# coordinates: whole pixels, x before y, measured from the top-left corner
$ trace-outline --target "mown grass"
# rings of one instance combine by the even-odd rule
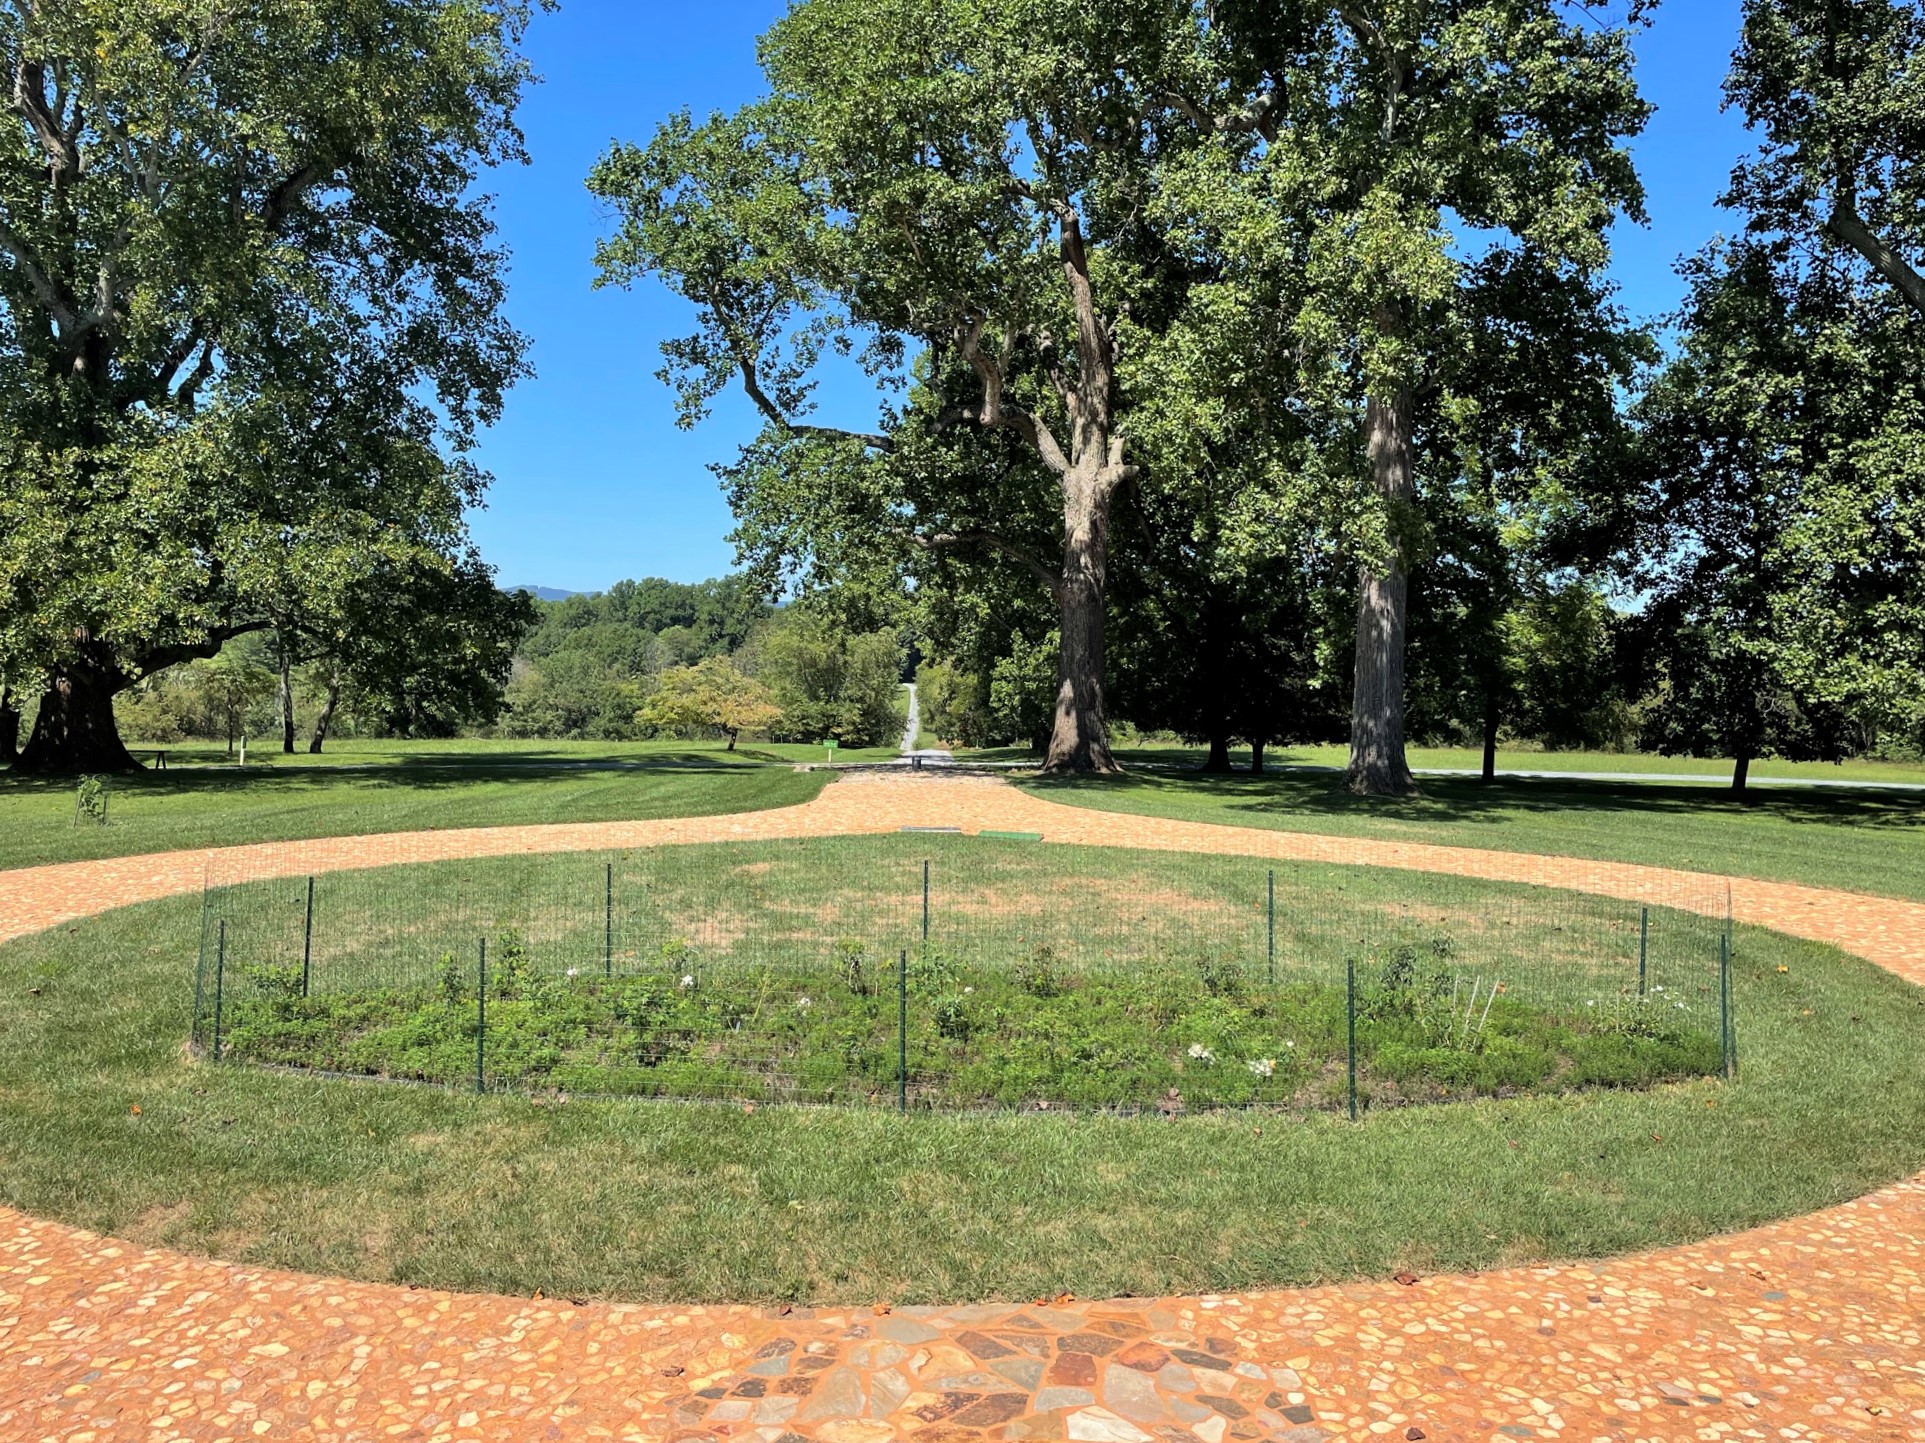
[[[1670,756],[1638,752],[1558,751],[1508,746],[1498,752],[1497,770],[1530,773],[1600,773],[1728,780],[1734,764],[1726,758]],[[1749,775],[1754,781],[1791,780],[1861,786],[1888,784],[1925,784],[1925,761],[1850,759],[1838,762],[1798,762],[1769,758],[1753,762]],[[1266,751],[1266,766],[1274,769],[1309,768],[1341,772],[1349,762],[1347,745],[1331,743],[1282,746]],[[1409,764],[1417,770],[1482,772],[1481,748],[1413,745],[1408,751]],[[1207,756],[1205,749],[1177,743],[1121,747],[1116,754],[1126,764],[1199,768]],[[1033,761],[1033,754],[1021,748],[975,748],[958,753],[969,758],[1005,762]],[[1247,767],[1250,757],[1247,747],[1235,747],[1229,752],[1233,766]]]
[[[71,780],[42,780],[0,773],[0,868],[176,849],[388,831],[720,814],[805,803],[815,797],[833,773],[794,771],[797,760],[821,761],[821,749],[744,747],[731,754],[717,744],[463,743],[350,745],[322,759],[276,757],[272,765],[181,767],[113,779],[106,826],[74,825],[75,785]]]
[[[1333,775],[1284,773],[1261,777],[1139,770],[1114,779],[1027,779],[1040,795],[1067,804],[1222,824],[1633,862],[1925,900],[1925,795],[1820,789],[1771,789],[1737,800],[1727,790],[1678,784],[1537,779],[1500,780],[1489,785],[1473,778],[1423,778],[1421,798],[1364,800],[1340,790]]]
[[[241,1260],[379,1280],[575,1297],[840,1301],[1022,1298],[1064,1288],[1085,1296],[1238,1289],[1606,1254],[1744,1227],[1845,1199],[1925,1166],[1925,993],[1830,949],[1741,928],[1735,976],[1742,1070],[1739,1080],[1384,1112],[1354,1126],[1333,1117],[900,1116],[857,1110],[544,1100],[213,1067],[189,1058],[187,1034],[199,899],[181,898],[112,913],[0,947],[0,1202],[106,1232]]]

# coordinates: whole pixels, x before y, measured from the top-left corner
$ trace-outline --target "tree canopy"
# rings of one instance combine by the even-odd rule
[[[141,676],[303,611],[324,617],[340,595],[408,553],[413,566],[452,576],[463,563],[462,509],[478,502],[486,479],[458,457],[523,370],[523,342],[501,316],[503,258],[476,183],[483,168],[521,156],[513,115],[528,72],[516,49],[528,12],[521,0],[137,0],[0,3],[0,63],[11,77],[11,115],[0,154],[0,672],[39,685],[38,719],[21,764],[47,770],[125,766],[110,699]]]

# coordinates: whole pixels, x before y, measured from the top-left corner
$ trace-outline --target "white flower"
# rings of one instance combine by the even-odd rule
[[[1595,1000],[1587,1000],[1586,1005],[1588,1007],[1595,1007],[1596,1004]]]
[[[695,984],[695,977],[691,974],[684,974],[680,981],[680,986],[685,989],[693,988]]]
[[[1295,1045],[1294,1040],[1287,1040],[1284,1044],[1285,1047],[1289,1049],[1294,1049]]]
[[[1275,1073],[1275,1059],[1267,1058],[1247,1060],[1246,1066],[1254,1075],[1265,1078],[1270,1077]]]
[[[797,1004],[800,1009],[808,1009],[812,1004],[810,998],[804,996],[799,999]]]
[[[1190,1045],[1188,1049],[1188,1057],[1206,1063],[1212,1063],[1215,1059],[1213,1053],[1201,1043],[1197,1042]]]
[[[579,974],[578,968],[569,968],[566,972],[566,977],[570,979],[576,978]]]
[[[973,986],[965,986],[963,990],[963,995],[969,995],[973,994]]]

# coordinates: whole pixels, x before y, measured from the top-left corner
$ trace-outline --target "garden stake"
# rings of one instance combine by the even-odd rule
[[[607,864],[605,894],[605,942],[604,951],[605,977],[612,978],[612,907],[613,873],[612,860]]]
[[[1644,906],[1641,910],[1641,919],[1639,953],[1638,994],[1642,999],[1646,994],[1649,916],[1649,906]]]
[[[922,938],[926,946],[930,930],[930,862],[926,859],[923,864],[922,891]]]
[[[906,1037],[907,1013],[906,949],[899,956],[898,983],[898,1043],[898,1092],[899,1112],[906,1113],[907,1058]]]
[[[1720,967],[1721,1040],[1724,1076],[1729,1080],[1735,1076],[1735,1040],[1733,1035],[1730,1002],[1730,942],[1728,936],[1721,939]]]
[[[1356,965],[1354,959],[1347,959],[1348,1088],[1349,1112],[1350,1121],[1356,1122],[1358,1116],[1356,1056]]]
[[[485,1091],[485,1042],[487,974],[486,965],[486,940],[484,936],[479,942],[478,969],[478,1010],[476,1072],[476,1090],[479,1094]]]
[[[225,933],[225,923],[224,918],[217,923],[217,963],[213,1039],[213,1056],[216,1063],[222,1059],[222,1035]]]
[[[1267,948],[1268,982],[1274,987],[1276,972],[1275,964],[1276,958],[1275,871],[1271,868],[1268,873],[1267,914]]]
[[[315,878],[308,876],[306,886],[306,903],[304,923],[304,938],[301,994],[304,998],[308,996],[310,988],[312,934],[314,910]]]

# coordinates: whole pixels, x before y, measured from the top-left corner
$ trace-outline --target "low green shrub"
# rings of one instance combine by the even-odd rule
[[[996,966],[924,949],[907,959],[870,957],[859,942],[835,942],[816,966],[757,968],[701,962],[684,943],[667,944],[644,971],[618,976],[539,970],[519,935],[505,934],[492,950],[481,1064],[487,1086],[620,1095],[893,1104],[903,1055],[916,1106],[1190,1111],[1253,1106],[1302,1109],[1342,1105],[1348,1088],[1346,987],[1296,976],[1272,984],[1222,956],[1159,957],[1089,972],[1068,967],[1045,946]],[[1554,1092],[1583,1087],[1638,1087],[1715,1072],[1721,1048],[1681,998],[1617,994],[1559,1006],[1463,968],[1447,938],[1360,964],[1357,1059],[1360,1093],[1374,1105]],[[420,988],[300,996],[298,970],[251,968],[230,1001],[224,1051],[233,1059],[468,1086],[476,1080],[478,1011],[471,975],[451,958]],[[907,1036],[898,1036],[899,990],[907,988]]]

